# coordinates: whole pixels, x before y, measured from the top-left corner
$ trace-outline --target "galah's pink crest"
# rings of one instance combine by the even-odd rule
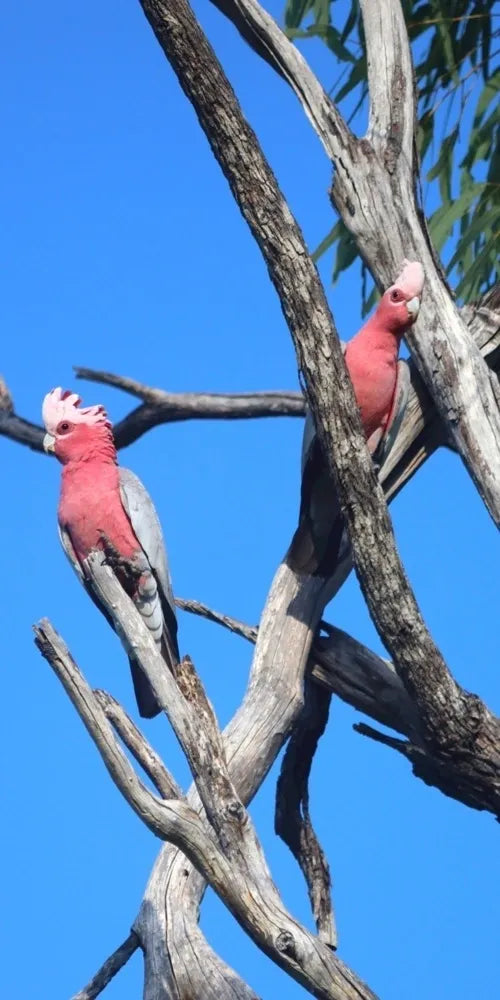
[[[176,614],[166,552],[159,520],[150,497],[139,479],[130,471],[118,466],[111,425],[103,406],[80,407],[80,396],[57,387],[45,396],[42,411],[46,432],[43,445],[47,451],[54,453],[63,466],[58,516],[59,533],[64,550],[77,574],[96,604],[111,624],[108,613],[95,596],[85,575],[84,561],[93,549],[103,548],[103,535],[109,541],[119,556],[134,566],[134,584],[130,583],[130,576],[117,570],[117,574],[143,618],[170,669],[174,669],[179,661]],[[137,703],[141,716],[151,718],[161,710],[150,685],[132,654],[129,658]]]

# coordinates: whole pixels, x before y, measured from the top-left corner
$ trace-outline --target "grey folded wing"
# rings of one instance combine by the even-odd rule
[[[399,359],[397,369],[397,379],[394,397],[385,432],[373,457],[376,465],[379,470],[387,459],[396,441],[405,413],[411,385],[411,377],[409,365],[405,360]]]
[[[86,576],[74,548],[70,533],[67,528],[58,524],[58,531],[60,540],[64,551],[73,569],[90,597],[95,605],[104,616],[114,630],[113,620],[107,609],[97,596],[89,580]]]
[[[173,593],[166,549],[160,522],[151,498],[139,478],[132,471],[120,467],[119,473],[121,498],[124,508],[130,519],[135,534],[146,557],[157,584],[166,628],[176,647],[177,620]]]

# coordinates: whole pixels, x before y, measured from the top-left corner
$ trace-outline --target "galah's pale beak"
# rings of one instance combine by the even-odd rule
[[[50,433],[46,433],[43,439],[43,448],[46,453],[54,453],[55,449],[55,439]]]
[[[418,315],[420,306],[420,298],[417,296],[415,296],[406,303],[407,309],[411,317],[415,320]]]

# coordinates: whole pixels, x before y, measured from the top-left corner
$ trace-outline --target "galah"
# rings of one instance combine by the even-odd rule
[[[117,564],[117,575],[140,613],[170,669],[174,670],[179,661],[176,613],[166,552],[159,520],[151,499],[141,481],[130,471],[118,466],[111,425],[103,405],[80,407],[81,399],[77,394],[56,387],[44,397],[42,412],[45,428],[44,449],[55,454],[63,466],[58,515],[59,536],[64,550],[81,581],[98,607],[112,625],[109,615],[92,590],[85,569],[85,560],[93,549],[103,549],[108,541],[115,555],[133,568],[133,574],[122,572]],[[129,661],[139,713],[146,718],[154,717],[160,710],[152,689],[136,660],[130,654]]]
[[[404,414],[410,384],[409,369],[404,361],[397,361],[400,344],[405,333],[417,318],[424,284],[424,272],[421,263],[404,261],[400,275],[382,297],[375,312],[348,344],[343,346],[345,361],[353,386],[369,450],[378,466],[382,464],[392,447]],[[352,565],[349,542],[337,497],[333,495],[317,439],[312,417],[308,413],[304,431],[302,454],[302,488],[299,526],[291,550],[292,559],[299,569],[322,574],[322,570],[329,575],[331,596],[336,592],[350,571]]]

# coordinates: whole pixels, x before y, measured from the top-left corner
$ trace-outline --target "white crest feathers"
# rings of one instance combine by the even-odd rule
[[[81,399],[79,395],[58,387],[46,394],[42,407],[42,416],[46,429],[50,434],[55,435],[57,427],[61,421],[66,420],[71,423],[84,423],[88,425],[106,424],[111,426],[105,408],[101,405],[97,405],[80,408]]]

